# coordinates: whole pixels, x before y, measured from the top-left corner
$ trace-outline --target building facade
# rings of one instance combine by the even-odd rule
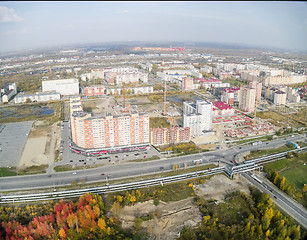
[[[23,103],[27,102],[28,98],[31,102],[43,102],[52,101],[56,101],[61,99],[60,93],[56,93],[52,92],[49,93],[47,92],[43,93],[29,94],[19,93],[14,99],[15,103]]]
[[[213,103],[202,100],[197,100],[196,103],[192,102],[184,102],[183,111],[183,127],[189,127],[191,130],[191,136],[200,136],[204,134],[203,130],[204,131],[210,131],[212,128],[212,104]]]
[[[105,87],[102,85],[94,85],[96,86],[92,86],[86,87],[84,88],[84,92],[86,96],[98,96],[105,95],[106,91]]]
[[[194,89],[193,78],[183,78],[182,81],[182,90],[186,91],[190,91]]]
[[[71,123],[72,141],[79,147],[87,149],[96,149],[118,147],[123,146],[131,146],[145,143],[149,143],[149,117],[148,113],[138,113],[134,111],[127,114],[115,115],[108,113],[102,116],[97,116],[95,117],[88,113],[83,112],[80,107],[80,103],[77,98],[70,101],[73,103],[74,109],[71,108]]]
[[[57,80],[43,80],[42,83],[42,91],[45,92],[49,92],[54,91],[59,93],[62,95],[74,95],[79,94],[79,83],[78,79],[59,79]]]
[[[262,84],[261,82],[253,81],[249,83],[249,87],[257,89],[256,90],[256,100],[259,101],[261,100]]]
[[[13,83],[5,85],[5,87],[1,89],[0,96],[1,96],[0,100],[4,103],[5,103],[9,102],[12,97],[17,94],[17,90],[16,83]]]
[[[191,139],[191,135],[190,128],[177,127],[173,127],[171,128],[156,128],[154,129],[150,128],[150,143],[157,146],[161,145],[172,144],[170,143],[175,144],[183,142],[189,142]]]
[[[286,104],[286,93],[282,91],[278,91],[280,90],[274,92],[274,104],[278,105],[282,105]]]
[[[243,109],[245,111],[250,112],[254,112],[255,108],[256,90],[255,88],[251,88],[247,86],[243,86],[242,88],[241,86],[240,93],[239,108]]]

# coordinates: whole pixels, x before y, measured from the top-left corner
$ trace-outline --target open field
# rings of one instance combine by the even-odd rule
[[[275,169],[279,174],[280,175],[286,177],[287,181],[288,181],[299,190],[303,189],[304,184],[307,184],[307,153],[304,153],[298,157],[288,158],[274,162],[270,163],[264,165],[265,170],[269,171],[271,169]]]
[[[269,149],[259,150],[253,151],[251,152],[249,157],[252,158],[257,158],[263,156],[270,155],[276,153],[288,151],[294,148],[290,147],[289,147],[285,145],[286,146],[282,146],[278,148]]]
[[[295,127],[295,128],[307,126],[307,121],[306,117],[307,113],[307,107],[299,107],[296,113],[291,114],[287,114],[285,115],[277,111],[273,111],[257,112],[257,117],[264,119],[266,119],[271,123],[275,125],[280,127],[289,126]]]

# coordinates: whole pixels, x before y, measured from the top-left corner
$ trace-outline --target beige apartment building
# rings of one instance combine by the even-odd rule
[[[255,108],[256,90],[257,89],[246,86],[242,86],[244,87],[241,87],[240,91],[239,108],[243,109],[245,111],[250,112],[254,112]]]

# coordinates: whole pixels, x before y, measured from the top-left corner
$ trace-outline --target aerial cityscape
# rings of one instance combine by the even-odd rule
[[[0,7],[0,234],[0,239],[181,239],[307,239],[307,41],[307,4],[303,2],[185,2],[1,2]]]

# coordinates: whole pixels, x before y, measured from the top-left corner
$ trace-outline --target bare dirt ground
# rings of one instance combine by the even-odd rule
[[[20,169],[22,168],[39,165],[46,164],[48,165],[54,162],[54,152],[56,140],[60,137],[60,131],[57,127],[57,123],[51,126],[43,127],[45,126],[39,126],[43,123],[37,121],[31,130],[28,138],[23,152],[21,158],[17,167]]]
[[[195,186],[195,192],[196,194],[204,199],[214,199],[220,201],[224,199],[226,194],[239,190],[245,192],[246,194],[250,194],[249,193],[248,183],[243,177],[237,176],[233,179],[232,180],[227,177],[224,175],[214,175],[210,180],[206,181],[206,183],[199,185]]]
[[[180,232],[185,226],[193,228],[198,226],[202,220],[201,214],[197,206],[193,202],[193,198],[188,198],[183,200],[169,203],[162,202],[157,206],[154,205],[152,200],[142,203],[138,203],[133,206],[125,206],[120,216],[123,228],[134,228],[134,219],[141,216],[152,215],[150,214],[155,213],[155,217],[150,220],[142,222],[142,228],[147,231],[148,231],[152,240],[156,239],[171,240],[178,238]],[[196,195],[209,200],[213,199],[221,201],[225,198],[225,195],[234,191],[239,190],[249,194],[248,185],[244,178],[238,177],[232,180],[223,175],[214,176],[203,184],[195,186],[195,191]]]

